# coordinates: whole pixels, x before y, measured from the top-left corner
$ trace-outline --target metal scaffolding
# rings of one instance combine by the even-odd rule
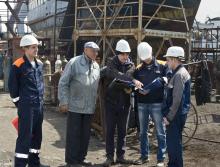
[[[18,26],[21,25],[26,25],[27,23],[28,22],[24,21],[26,17],[28,12],[28,8],[24,9],[23,10],[22,5],[24,5],[28,6],[28,0],[1,0],[0,3],[4,4],[6,8],[7,9],[0,9],[0,13],[1,18],[0,23],[4,23],[6,25],[7,29],[7,38],[9,38],[9,33],[11,33],[13,37],[15,37],[19,35],[23,35],[24,34],[19,34],[18,30]],[[15,24],[17,26],[14,28]]]
[[[147,41],[153,45],[155,56],[161,56],[164,52],[165,45],[170,45],[179,44],[183,45],[187,43],[186,51],[188,56],[190,53],[190,27],[191,27],[197,10],[200,3],[200,1],[192,1],[190,5],[188,1],[176,0],[75,0],[75,16],[73,36],[72,36],[74,43],[74,56],[78,51],[79,47],[77,47],[79,41],[94,40],[102,47],[102,52],[103,56],[102,63],[105,64],[106,58],[114,54],[114,46],[119,38],[124,38],[128,40],[132,48],[133,54],[136,54],[136,48],[137,44],[144,40]],[[136,64],[140,61],[136,55],[135,57]]]
[[[75,1],[64,0],[55,0],[55,3],[54,22],[53,37],[54,41],[53,45],[54,51],[53,51],[55,56],[58,54],[65,55],[68,44],[73,40],[69,37],[72,36],[74,17],[74,11],[68,9],[70,8],[72,9],[73,4],[74,6],[74,2]],[[69,1],[69,5],[65,8],[65,11],[63,11],[59,12],[59,8],[58,3],[63,1],[64,3],[65,1],[67,2]]]
[[[192,35],[192,55],[194,59],[200,59],[204,58],[204,56],[211,60],[215,63],[220,60],[220,27],[214,28],[206,28],[194,27]]]

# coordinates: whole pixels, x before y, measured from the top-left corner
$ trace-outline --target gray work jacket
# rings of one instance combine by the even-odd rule
[[[99,65],[94,61],[89,60],[85,55],[81,55],[71,59],[67,64],[63,73],[60,79],[58,87],[58,96],[60,103],[60,105],[63,105],[68,104],[68,108],[70,112],[80,113],[85,114],[93,114],[95,110],[95,106],[96,102],[98,85],[100,76],[100,72]],[[88,69],[90,68],[91,70]]]

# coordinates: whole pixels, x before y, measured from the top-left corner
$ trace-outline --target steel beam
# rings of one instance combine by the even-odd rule
[[[162,6],[167,8],[174,9],[180,9],[181,11],[182,8],[168,5],[164,5]],[[160,6],[160,4],[156,3],[148,2],[144,2],[144,4],[148,4],[154,6]]]
[[[161,51],[165,41],[164,37],[160,44],[159,48],[156,53],[155,56],[156,59],[159,55]]]
[[[127,0],[123,0],[122,2],[119,1],[120,3],[119,7],[118,7],[116,12],[114,14],[112,18],[112,20],[108,26],[107,30],[109,30],[114,22],[117,16],[122,8],[126,1]]]
[[[87,1],[88,0],[84,0],[84,1],[90,12],[93,18],[100,30],[102,29],[94,14],[92,10]]]
[[[7,7],[13,16],[16,20],[18,22],[20,22],[20,20],[17,14],[14,10],[13,8],[12,10],[12,8],[8,1],[5,2],[5,3]]]
[[[138,11],[138,22],[137,37],[137,45],[141,42],[143,37],[145,34],[143,34],[142,29],[142,22],[143,16],[142,18],[143,12],[143,0],[139,0],[139,4],[138,9],[139,13]],[[140,62],[139,56],[137,56],[136,59],[137,64],[141,63]]]
[[[103,67],[105,64],[105,60],[107,56],[106,49],[106,40],[107,42],[106,35],[106,22],[107,8],[108,0],[104,0],[104,20],[103,25],[104,23],[103,27],[104,25],[103,29],[104,27],[103,33],[104,33],[102,38],[103,40],[103,53],[102,63]]]
[[[155,18],[155,16],[159,11],[166,1],[167,0],[163,0],[161,4],[159,6],[155,12],[151,17],[150,19],[144,27],[144,29],[146,29],[153,19],[154,16]]]
[[[75,0],[75,13],[74,28],[72,36],[73,35],[74,52],[74,58],[76,55],[76,51],[77,45],[76,44],[78,37],[76,33],[77,29],[77,14],[78,0]]]
[[[182,0],[180,0],[181,7],[182,9],[185,22],[187,30],[188,31],[189,31],[189,27],[188,22],[186,16],[185,9],[183,5]]]
[[[158,37],[171,38],[187,39],[188,39],[188,38],[190,34],[187,32],[185,33],[181,32],[167,31],[157,30],[149,29],[145,29],[144,32],[146,36]]]
[[[12,1],[6,0],[0,0],[0,2],[4,2],[5,4],[5,2],[12,3],[27,3],[27,1],[18,1],[20,0],[16,1],[14,1],[10,0]]]

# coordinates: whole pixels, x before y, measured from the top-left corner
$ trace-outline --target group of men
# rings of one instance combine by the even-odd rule
[[[125,154],[126,134],[130,103],[130,92],[128,86],[118,85],[114,82],[120,80],[133,84],[136,90],[140,131],[140,158],[134,163],[139,164],[146,164],[150,159],[149,143],[148,138],[148,130],[149,116],[154,122],[158,143],[157,162],[156,167],[164,166],[165,154],[168,153],[168,167],[183,167],[182,144],[182,132],[190,105],[190,75],[181,63],[185,56],[183,48],[176,46],[169,47],[166,54],[166,65],[162,64],[152,56],[152,47],[146,42],[141,42],[136,49],[141,62],[136,68],[131,59],[131,49],[129,44],[126,40],[120,39],[116,45],[116,53],[108,63],[106,67],[100,70],[99,66],[96,61],[99,50],[99,46],[93,42],[85,42],[83,54],[72,58],[67,64],[60,79],[58,89],[59,106],[61,112],[67,112],[67,124],[66,139],[65,160],[68,167],[72,167],[78,165],[91,165],[92,163],[86,160],[90,136],[91,123],[95,109],[99,81],[103,79],[105,83],[105,93],[104,98],[105,102],[106,146],[106,160],[102,166],[110,166],[115,163],[126,164],[133,163],[133,161],[125,159]],[[18,109],[19,123],[15,154],[15,167],[24,167],[28,164],[31,167],[40,167],[40,163],[39,154],[41,145],[42,137],[43,107],[43,86],[42,63],[36,59],[38,42],[36,38],[31,35],[26,35],[21,39],[20,46],[23,47],[25,54],[13,63],[9,79],[9,86],[10,94],[14,102]],[[168,83],[165,82],[161,85],[149,91],[143,91],[146,86],[150,84],[156,83],[155,80],[168,77]],[[117,146],[115,147],[114,137],[117,128]]]

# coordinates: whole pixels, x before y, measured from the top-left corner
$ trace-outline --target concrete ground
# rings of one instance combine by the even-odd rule
[[[56,167],[65,165],[64,155],[65,143],[66,115],[59,113],[55,107],[49,106],[45,106],[45,116],[43,126],[43,138],[41,154],[41,159],[43,164],[53,167]],[[8,94],[1,92],[0,95],[0,167],[8,167],[12,166],[13,162],[14,151],[17,132],[11,124],[11,120],[16,116],[16,109],[12,103]],[[186,167],[220,167],[220,144],[211,143],[195,140],[191,140],[188,147],[184,148],[184,162]],[[206,106],[198,107],[199,115],[199,126],[195,136],[203,138],[220,142],[220,104],[209,104]],[[104,149],[106,144],[96,136],[95,136],[93,132],[90,142],[89,150],[87,158],[90,162],[91,161],[97,165],[93,166],[100,166],[105,159],[105,153]],[[127,146],[126,157],[133,160],[138,159],[139,155],[139,142],[135,136],[134,132],[127,137]],[[155,145],[151,145],[151,151],[150,162],[147,166],[151,167],[155,166],[156,158],[156,149]],[[126,166],[117,164],[116,166]],[[204,117],[208,117],[205,120]]]

